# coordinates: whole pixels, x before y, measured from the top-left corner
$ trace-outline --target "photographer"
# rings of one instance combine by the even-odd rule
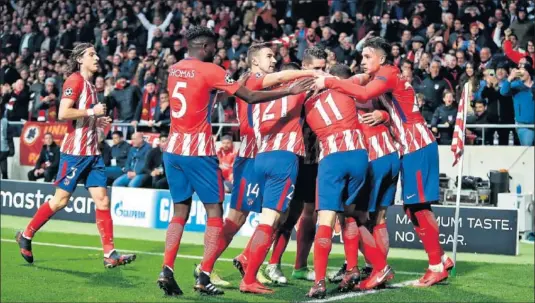
[[[512,96],[514,105],[515,115],[515,120],[517,125],[528,124],[532,124],[535,122],[534,115],[535,115],[534,96],[535,85],[533,80],[534,70],[533,65],[528,62],[517,65],[520,69],[513,69],[507,80],[503,82],[503,85],[500,90],[500,93],[505,96]],[[534,142],[535,130],[528,128],[516,128],[520,143],[523,146],[532,146]]]

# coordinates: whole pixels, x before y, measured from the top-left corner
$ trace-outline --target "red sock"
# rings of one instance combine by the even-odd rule
[[[389,241],[388,232],[387,228],[386,223],[381,223],[383,224],[376,225],[373,230],[373,236],[378,247],[385,256],[387,256],[389,251]]]
[[[45,203],[41,205],[28,225],[25,230],[23,234],[25,238],[31,239],[38,230],[56,213],[50,208],[49,202],[45,202]]]
[[[222,239],[224,239],[225,246],[223,250],[227,248],[230,244],[233,238],[237,233],[240,229],[242,227],[238,225],[233,221],[227,218],[224,223],[223,228],[223,232],[222,230],[223,235]]]
[[[291,235],[291,231],[288,231],[284,230],[286,231],[281,231],[277,232],[273,246],[273,251],[270,259],[269,264],[280,264],[282,256],[288,244]]]
[[[214,217],[208,218],[204,238],[204,252],[203,259],[201,263],[201,270],[210,274],[216,261],[220,254],[219,251],[219,240],[225,237],[222,233],[223,227],[223,219],[220,217]]]
[[[168,227],[166,234],[166,243],[164,255],[164,265],[169,267],[173,270],[176,257],[178,252],[183,231],[185,223],[185,219],[180,217],[173,217]]]
[[[101,240],[103,247],[104,254],[106,255],[114,249],[113,234],[113,221],[111,215],[111,210],[102,210],[96,209],[96,224],[100,234]]]
[[[435,217],[432,211],[426,210],[422,210],[414,213],[419,224],[419,229],[414,228],[423,244],[425,250],[428,255],[430,265],[436,265],[441,263],[441,257],[444,253],[440,244],[439,239],[439,228],[436,221]]]
[[[359,236],[359,231],[355,219],[351,217],[347,217],[345,220],[345,224],[342,233],[342,237],[344,244],[344,248],[347,265],[347,269],[349,270],[357,266],[358,266],[358,258]]]
[[[363,241],[361,241],[361,236],[359,233],[358,237],[359,236],[358,246],[360,251],[362,254],[366,264],[371,266],[371,262],[366,256],[364,252],[365,250]],[[357,257],[358,259],[358,256]]]
[[[363,246],[363,253],[367,259],[372,265],[375,270],[380,270],[384,269],[387,264],[386,261],[386,256],[382,254],[380,249],[376,245],[374,237],[371,234],[366,227],[360,225],[359,230]]]
[[[245,274],[243,281],[247,284],[255,283],[257,273],[267,254],[271,245],[273,232],[273,227],[265,224],[259,224],[250,240],[250,251],[248,256],[249,262]]]
[[[318,229],[315,237],[314,246],[314,259],[315,281],[316,283],[320,281],[325,279],[328,262],[328,258],[332,247],[332,234],[333,230],[330,226],[320,225]]]
[[[315,223],[312,216],[301,216],[298,229],[296,236],[297,245],[296,258],[295,262],[294,269],[299,269],[307,267],[307,261],[312,245],[314,241],[315,231]]]

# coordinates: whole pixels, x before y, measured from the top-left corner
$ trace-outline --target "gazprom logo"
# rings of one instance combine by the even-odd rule
[[[123,202],[121,201],[115,205],[114,210],[114,214],[118,217],[128,218],[139,219],[143,219],[147,216],[145,211],[131,210],[127,209],[123,209]]]

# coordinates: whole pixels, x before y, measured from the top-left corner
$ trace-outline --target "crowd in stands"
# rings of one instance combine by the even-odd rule
[[[328,51],[328,67],[338,62],[347,64],[356,73],[360,72],[362,44],[368,37],[381,36],[393,43],[392,57],[416,91],[415,110],[420,110],[441,144],[450,144],[459,100],[466,82],[469,88],[468,137],[476,144],[533,145],[534,130],[527,128],[485,129],[470,127],[471,124],[533,124],[535,108],[533,98],[535,87],[533,83],[535,52],[535,0],[428,0],[424,1],[392,0],[379,1],[371,0],[211,1],[117,0],[46,0],[42,1],[12,0],[1,5],[0,32],[0,59],[1,110],[4,118],[11,122],[32,120],[55,122],[69,52],[77,42],[93,42],[100,57],[100,67],[95,79],[99,102],[106,102],[111,118],[128,126],[114,129],[112,153],[118,167],[123,165],[122,177],[116,168],[109,169],[118,185],[135,185],[151,176],[153,183],[163,187],[156,162],[147,170],[135,161],[149,152],[136,138],[135,132],[167,133],[170,121],[169,94],[166,88],[167,68],[176,62],[188,57],[187,43],[184,38],[185,31],[193,25],[201,25],[211,28],[218,36],[215,63],[226,69],[230,77],[237,79],[246,71],[247,48],[256,41],[275,41],[273,47],[279,64],[301,61],[305,49],[320,44]],[[213,122],[237,123],[234,98],[218,99],[211,118]],[[225,127],[220,134],[230,136],[235,142],[239,137],[236,127]],[[21,126],[10,125],[7,136],[20,136]],[[124,137],[132,141],[134,152],[118,145],[124,144]],[[118,159],[126,157],[135,163]]]

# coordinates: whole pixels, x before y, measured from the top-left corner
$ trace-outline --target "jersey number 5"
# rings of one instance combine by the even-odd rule
[[[179,90],[187,87],[187,83],[185,82],[176,82],[175,86],[172,93],[172,98],[175,99],[179,100],[181,104],[180,109],[178,112],[171,110],[171,116],[174,118],[181,118],[185,114],[187,107],[187,105],[185,97]]]

